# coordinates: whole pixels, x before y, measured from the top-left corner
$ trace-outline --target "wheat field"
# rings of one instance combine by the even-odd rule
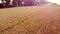
[[[29,7],[30,6],[26,7],[18,7],[12,8],[0,9],[0,34],[60,34],[60,7],[54,6],[33,6]]]

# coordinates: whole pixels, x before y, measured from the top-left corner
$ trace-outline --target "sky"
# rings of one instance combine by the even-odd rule
[[[2,3],[1,0],[0,1],[0,3]]]
[[[49,2],[56,3],[56,4],[60,4],[60,0],[46,0]]]

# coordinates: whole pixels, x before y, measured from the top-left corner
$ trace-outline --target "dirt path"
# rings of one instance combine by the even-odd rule
[[[22,7],[10,8],[4,9],[0,9],[0,34],[60,34],[60,7],[56,7],[42,6],[37,6],[39,7],[35,6],[34,7],[32,6],[30,7]]]

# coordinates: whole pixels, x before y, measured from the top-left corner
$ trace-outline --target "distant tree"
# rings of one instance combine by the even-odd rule
[[[0,6],[0,8],[3,8],[3,5],[2,0],[0,0],[1,1]]]
[[[30,6],[34,5],[34,4],[33,0],[26,0],[25,3],[26,6]]]
[[[47,1],[45,0],[40,0],[40,4],[47,4]]]
[[[16,1],[18,2],[18,6],[22,5],[21,4],[21,0]]]
[[[3,4],[3,7],[7,7],[5,8],[9,7],[10,0],[2,0]]]
[[[13,0],[13,4],[14,6],[18,6],[18,0]]]

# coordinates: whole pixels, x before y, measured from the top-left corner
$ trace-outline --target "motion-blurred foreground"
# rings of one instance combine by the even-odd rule
[[[4,9],[0,9],[0,34],[60,34],[60,7],[54,6],[56,7],[51,6],[53,7],[49,6],[37,6],[39,7],[35,6],[34,7],[32,6],[30,7],[22,7],[10,8]]]

